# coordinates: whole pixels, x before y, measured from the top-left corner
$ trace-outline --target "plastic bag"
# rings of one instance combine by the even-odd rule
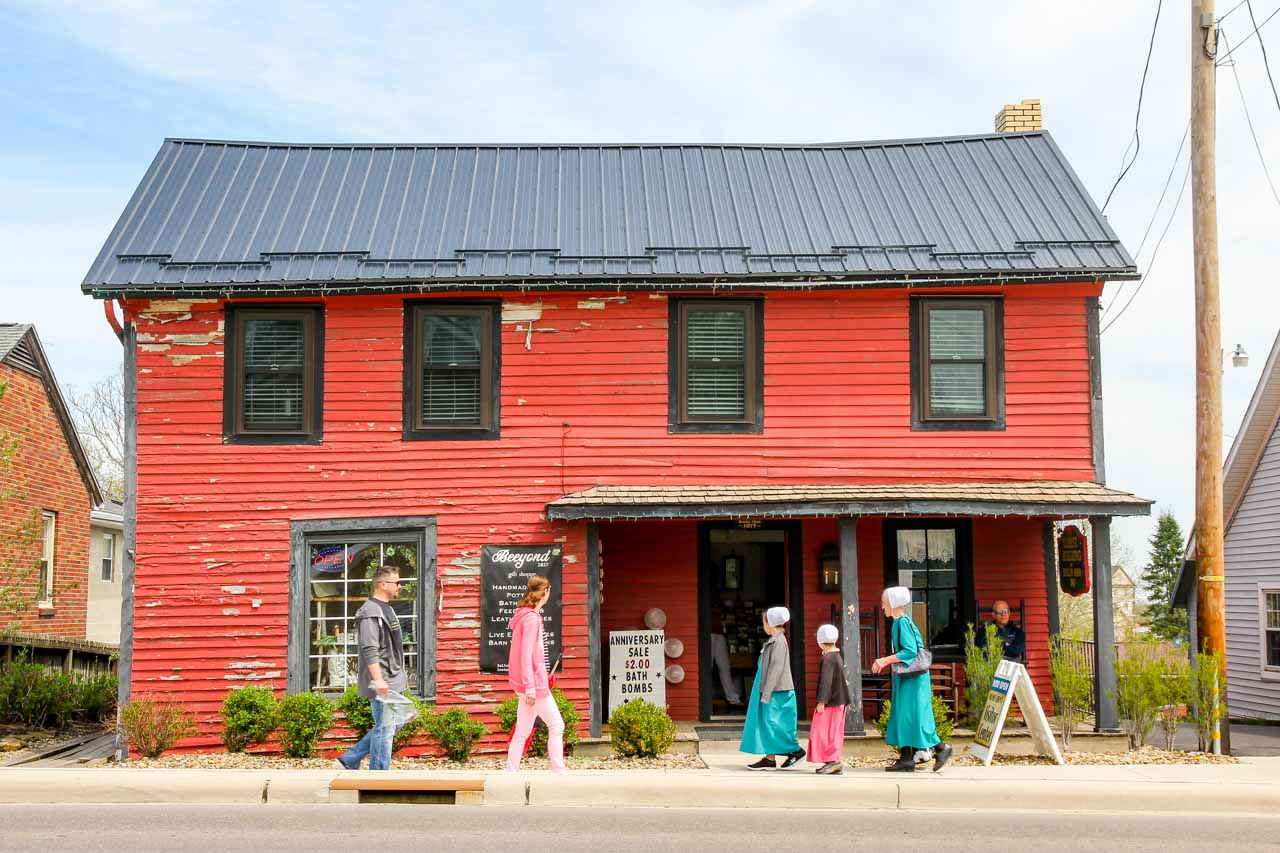
[[[399,692],[389,691],[386,697],[378,696],[375,700],[383,703],[380,726],[400,728],[415,719],[418,715],[416,707],[412,701]]]

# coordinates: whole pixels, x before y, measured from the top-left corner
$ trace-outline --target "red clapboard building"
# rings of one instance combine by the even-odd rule
[[[958,676],[963,628],[1001,598],[1021,613],[1037,692],[1049,703],[1047,644],[1056,622],[1053,522],[1091,518],[1095,593],[1106,615],[1110,517],[1148,512],[1149,502],[1104,486],[1097,300],[1105,280],[1135,278],[1135,266],[1046,132],[834,145],[326,146],[166,140],[83,283],[121,328],[137,446],[136,488],[126,511],[137,554],[122,667],[131,692],[177,696],[211,723],[193,746],[214,744],[217,708],[228,688],[256,682],[291,690],[339,691],[355,673],[350,622],[373,566],[390,561],[411,581],[399,603],[418,694],[483,715],[509,694],[503,674],[481,670],[491,631],[482,625],[487,566],[556,545],[562,687],[579,708],[585,732],[600,733],[608,690],[608,633],[644,627],[650,608],[664,612],[666,637],[683,641],[665,692],[673,718],[697,721],[728,710],[710,663],[712,627],[724,633],[734,679],[750,684],[764,607],[790,606],[798,701],[807,717],[818,664],[813,629],[836,618],[856,689],[859,666],[886,642],[876,606],[886,584],[915,589],[913,615],[935,652],[940,684]],[[1115,725],[1103,690],[1100,725]],[[1109,672],[1105,626],[1096,645]],[[841,616],[856,601],[862,617]]]

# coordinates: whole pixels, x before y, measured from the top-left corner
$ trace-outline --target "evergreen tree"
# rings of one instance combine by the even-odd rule
[[[1182,641],[1187,640],[1187,614],[1185,609],[1173,607],[1173,597],[1178,574],[1182,564],[1185,545],[1181,529],[1174,515],[1167,510],[1162,510],[1158,518],[1156,530],[1149,541],[1151,548],[1150,559],[1142,574],[1142,585],[1150,601],[1149,614],[1152,632],[1163,639]]]

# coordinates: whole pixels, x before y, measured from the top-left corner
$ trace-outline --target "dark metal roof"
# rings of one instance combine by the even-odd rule
[[[308,283],[368,287],[594,281],[862,281],[1120,279],[1133,277],[1136,267],[1047,132],[804,146],[698,145],[300,145],[167,139],[83,282],[83,289],[104,297],[116,293],[310,290]]]
[[[1148,515],[1152,501],[1091,482],[1069,481],[1003,481],[979,483],[927,483],[804,485],[653,486],[605,485],[562,497],[547,504],[547,518],[557,520],[641,518],[802,517],[869,515],[944,515],[1064,517]]]

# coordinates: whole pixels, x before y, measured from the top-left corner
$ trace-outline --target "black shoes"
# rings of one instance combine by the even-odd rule
[[[900,756],[895,762],[885,768],[886,772],[914,772],[915,767],[914,756],[915,749],[911,747],[905,747],[900,750]]]
[[[747,765],[747,770],[757,771],[777,769],[777,765],[776,760],[765,757],[762,758],[755,762]]]
[[[933,772],[939,772],[946,764],[952,756],[953,750],[950,744],[943,743],[935,749],[935,756]]]
[[[786,759],[781,766],[781,769],[786,770],[791,768],[803,760],[806,754],[804,750],[802,749],[788,754]]]

